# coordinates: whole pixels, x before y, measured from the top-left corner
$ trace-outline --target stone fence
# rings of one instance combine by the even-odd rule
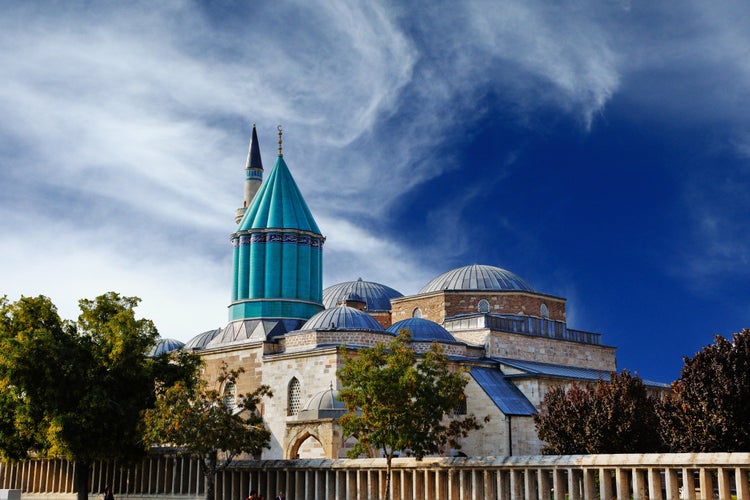
[[[422,461],[406,458],[393,460],[392,499],[416,500],[555,500],[568,499],[693,499],[750,500],[750,453],[698,453],[694,454],[648,454],[442,458],[426,458]],[[385,459],[342,460],[272,460],[239,462],[219,475],[216,482],[216,499],[242,500],[252,488],[271,500],[282,489],[288,500],[372,500],[381,498],[380,493],[385,483]],[[90,492],[97,495],[110,484],[117,499],[152,499],[166,497],[189,500],[204,498],[206,485],[195,460],[171,455],[153,455],[139,465],[125,468],[114,462],[99,462],[92,467]],[[0,488],[23,490],[23,499],[74,499],[74,464],[61,460],[35,460],[12,464],[0,464]]]

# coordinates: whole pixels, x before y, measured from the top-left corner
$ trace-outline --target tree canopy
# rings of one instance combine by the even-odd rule
[[[744,329],[730,340],[720,335],[716,335],[714,343],[705,347],[692,358],[685,358],[679,379],[672,384],[671,390],[657,407],[662,423],[660,427],[663,439],[672,452],[750,452],[750,330]]]
[[[230,465],[236,456],[242,453],[257,455],[269,445],[271,433],[265,426],[258,410],[263,397],[272,397],[272,392],[264,384],[251,393],[227,398],[222,389],[228,384],[234,387],[242,369],[230,370],[223,363],[214,388],[210,387],[206,381],[202,380],[192,387],[182,382],[178,382],[158,395],[154,408],[147,410],[144,416],[146,441],[150,443],[173,445],[183,449],[185,453],[197,457],[201,464],[201,471],[207,479],[206,500],[214,499],[214,483],[216,473]]]
[[[348,453],[351,459],[363,454],[370,456],[381,453],[387,460],[386,499],[389,493],[392,459],[400,452],[420,459],[426,455],[445,451],[445,447],[461,448],[458,439],[467,435],[469,431],[482,427],[473,415],[460,417],[453,416],[454,410],[461,401],[465,400],[464,389],[467,383],[464,368],[451,366],[437,343],[420,356],[410,347],[410,332],[403,331],[387,345],[383,342],[371,348],[362,349],[353,355],[345,352],[345,361],[338,374],[343,386],[339,396],[349,410],[340,420],[345,436],[356,436],[358,442]]]
[[[0,451],[7,459],[22,459],[31,455],[63,457],[76,462],[78,498],[87,498],[89,466],[93,460],[117,458],[123,461],[135,460],[144,456],[146,450],[139,429],[142,411],[153,404],[155,387],[161,375],[187,376],[191,370],[189,365],[181,370],[156,364],[146,356],[157,339],[157,331],[150,319],[137,319],[134,310],[140,299],[110,292],[94,299],[78,301],[81,313],[76,321],[63,321],[49,298],[43,296],[22,298],[13,304],[3,297],[0,301],[0,349],[4,354],[0,360]]]
[[[561,386],[555,387],[545,394],[542,405],[542,412],[534,416],[538,437],[546,442],[541,451],[545,454],[640,453],[656,452],[662,448],[658,432],[658,420],[655,409],[656,399],[649,394],[641,379],[624,370],[620,374],[612,373],[609,381],[599,380],[583,388],[574,382],[567,390]]]

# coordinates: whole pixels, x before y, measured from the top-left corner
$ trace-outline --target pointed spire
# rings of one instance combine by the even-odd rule
[[[256,125],[257,124],[253,123],[252,134],[250,143],[248,153],[246,164],[246,170],[251,169],[256,169],[263,170],[262,162],[257,134],[256,129]]]
[[[235,213],[235,222],[239,224],[246,210],[252,201],[262,182],[263,174],[263,169],[258,138],[255,123],[253,123],[251,138],[249,146],[245,169],[245,176],[243,206],[237,209]]]

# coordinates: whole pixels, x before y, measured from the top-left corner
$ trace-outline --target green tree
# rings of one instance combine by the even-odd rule
[[[269,447],[271,433],[264,425],[258,409],[263,397],[273,395],[264,384],[251,393],[237,395],[236,399],[226,398],[221,388],[227,384],[235,385],[238,377],[245,370],[228,370],[226,365],[222,364],[215,388],[210,388],[205,380],[201,380],[194,388],[180,381],[158,395],[154,408],[147,410],[144,416],[146,442],[172,445],[199,459],[202,474],[206,477],[206,500],[214,499],[215,476],[218,472],[228,467],[241,452],[258,456],[264,447]]]
[[[685,358],[679,379],[673,383],[670,391],[657,407],[663,439],[673,452],[749,452],[750,446],[750,330],[744,329],[730,340],[720,335],[716,335],[714,343],[705,347],[692,358]]]
[[[135,318],[134,310],[140,299],[111,292],[90,300],[80,300],[81,314],[76,322],[61,320],[54,305],[46,296],[24,297],[14,303],[0,299],[0,382],[0,405],[4,409],[0,418],[0,450],[7,459],[22,459],[33,455],[63,457],[76,462],[76,484],[79,500],[87,499],[89,467],[94,460],[116,458],[126,462],[140,458],[146,453],[138,428],[142,411],[153,403],[155,370],[146,354],[155,342],[158,333],[151,320]]]
[[[465,398],[464,389],[467,383],[465,369],[451,367],[438,344],[434,343],[419,359],[410,345],[410,332],[402,331],[390,344],[380,343],[374,347],[359,350],[356,355],[350,357],[342,345],[345,360],[338,372],[343,387],[339,395],[349,411],[340,420],[345,436],[356,436],[358,443],[347,453],[352,459],[363,454],[370,456],[377,452],[386,457],[387,469],[384,498],[389,499],[392,459],[400,452],[422,458],[426,455],[441,452],[446,445],[459,449],[458,438],[467,436],[469,431],[481,427],[474,415],[458,418],[451,416],[459,402]]]
[[[655,409],[656,399],[651,396],[640,378],[624,370],[620,374],[612,373],[609,381],[600,380],[584,388],[574,383],[566,391],[561,385],[548,391],[543,400],[542,412],[534,416],[538,437],[546,442],[541,451],[546,454],[641,453],[656,452],[662,448],[658,432],[658,420]]]

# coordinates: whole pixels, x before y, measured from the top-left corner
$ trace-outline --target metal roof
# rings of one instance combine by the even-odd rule
[[[344,305],[324,310],[316,314],[307,321],[301,328],[301,330],[328,330],[332,329],[347,330],[370,330],[383,331],[382,326],[371,316],[365,312]]]
[[[576,379],[589,380],[596,380],[601,379],[609,382],[611,371],[606,370],[600,370],[571,366],[558,365],[554,364],[505,358],[491,358],[505,365],[532,374],[537,375]],[[666,387],[664,383],[642,379],[644,385],[654,387]]]
[[[422,318],[407,318],[391,325],[386,331],[393,333],[397,335],[401,329],[408,329],[411,333],[411,341],[429,342],[434,341],[456,343],[455,338],[444,328],[436,323]]]
[[[220,333],[222,329],[218,329],[210,330],[197,335],[191,339],[184,345],[184,349],[189,350],[197,350],[204,349],[208,343]]]
[[[185,344],[178,340],[170,338],[160,338],[152,349],[147,356],[152,357],[157,357],[167,353],[181,349]]]
[[[437,276],[424,286],[418,293],[425,293],[446,290],[504,290],[535,291],[530,285],[514,273],[494,266],[480,265],[475,264],[454,269]]]
[[[492,358],[503,364],[522,371],[533,374],[560,377],[593,380],[601,378],[605,380],[609,380],[609,371],[578,367],[552,364],[532,361],[518,360],[507,358]]]
[[[358,280],[345,282],[332,285],[323,290],[323,303],[326,308],[335,307],[353,293],[360,296],[365,303],[367,311],[391,311],[391,306],[390,299],[404,296],[400,292],[385,285],[369,281],[365,281],[360,278]]]
[[[502,412],[504,415],[522,415],[526,416],[536,414],[536,409],[516,386],[504,376],[500,370],[496,368],[478,367],[472,367],[470,371],[471,375],[477,382]]]

